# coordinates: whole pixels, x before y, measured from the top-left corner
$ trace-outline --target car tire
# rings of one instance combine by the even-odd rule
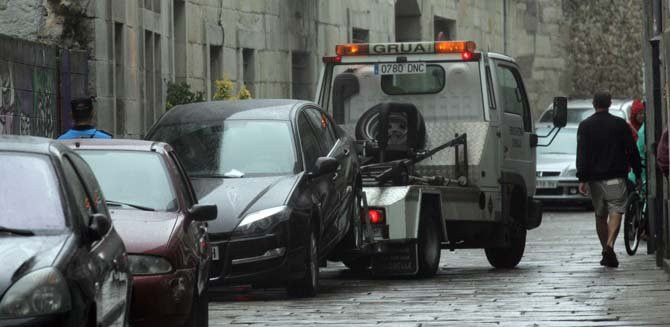
[[[436,223],[436,214],[432,211],[423,211],[421,217],[419,228],[418,251],[418,277],[429,277],[434,275],[438,269],[441,255],[441,244],[439,232],[439,229]]]
[[[320,269],[318,254],[318,241],[315,229],[310,226],[310,233],[309,235],[305,260],[306,267],[304,276],[300,279],[294,282],[290,283],[287,289],[288,294],[293,297],[314,297],[318,293],[319,283],[319,267]]]
[[[488,261],[493,267],[503,269],[508,269],[516,267],[522,258],[524,253],[527,233],[526,229],[518,226],[512,226],[510,233],[510,245],[505,247],[489,247],[485,248],[485,253]]]
[[[360,273],[365,272],[369,269],[372,263],[372,258],[368,256],[364,256],[355,258],[349,259],[347,259],[343,260],[343,264],[350,270],[354,272]]]
[[[198,294],[197,285],[194,289],[194,293],[191,311],[191,315],[186,325],[188,327],[208,327],[209,323],[209,300],[207,288],[203,290],[202,294]]]

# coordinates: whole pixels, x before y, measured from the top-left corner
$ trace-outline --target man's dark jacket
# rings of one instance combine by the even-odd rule
[[[605,111],[599,111],[583,121],[579,124],[577,142],[577,156],[576,160],[577,176],[580,182],[599,181],[617,178],[626,178],[631,167],[636,177],[640,180],[641,170],[641,161],[629,126],[624,119],[612,115]]]

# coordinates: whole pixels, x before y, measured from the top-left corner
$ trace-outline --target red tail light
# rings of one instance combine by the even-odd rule
[[[386,221],[385,220],[384,214],[382,210],[375,209],[371,209],[368,211],[368,215],[370,219],[370,223],[373,224],[382,224]]]
[[[342,59],[342,57],[340,56],[324,56],[326,57],[322,57],[322,62],[325,63],[340,63]]]

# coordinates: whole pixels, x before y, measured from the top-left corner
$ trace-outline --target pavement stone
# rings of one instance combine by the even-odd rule
[[[311,326],[316,325],[339,326],[602,326],[670,326],[670,290],[669,275],[655,265],[654,255],[646,255],[646,246],[643,242],[635,256],[627,256],[620,234],[615,249],[622,265],[616,269],[599,266],[600,246],[595,233],[593,213],[580,211],[545,212],[543,224],[537,229],[529,232],[525,256],[516,269],[496,270],[489,265],[482,250],[443,251],[438,274],[432,278],[422,279],[394,278],[377,278],[364,274],[354,274],[339,263],[329,263],[321,272],[321,291],[317,297],[310,299],[296,299],[288,297],[282,289],[263,289],[235,288],[214,294],[210,304],[210,326]]]

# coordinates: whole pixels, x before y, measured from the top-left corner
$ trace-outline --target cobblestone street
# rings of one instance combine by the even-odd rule
[[[399,279],[375,279],[365,275],[351,273],[342,265],[329,263],[328,268],[322,268],[322,292],[314,299],[292,299],[286,296],[283,290],[253,290],[239,289],[217,294],[210,304],[210,326],[240,325],[305,326],[318,325],[364,326],[369,325],[411,326],[670,326],[670,287],[668,275],[655,266],[654,257],[646,254],[646,245],[642,243],[636,255],[631,257],[626,254],[621,234],[616,245],[616,251],[621,263],[618,270],[599,266],[600,250],[594,228],[592,213],[579,211],[545,213],[543,224],[537,229],[529,232],[525,256],[516,270],[495,270],[490,267],[482,250],[443,251],[439,273],[434,278],[421,280]]]

